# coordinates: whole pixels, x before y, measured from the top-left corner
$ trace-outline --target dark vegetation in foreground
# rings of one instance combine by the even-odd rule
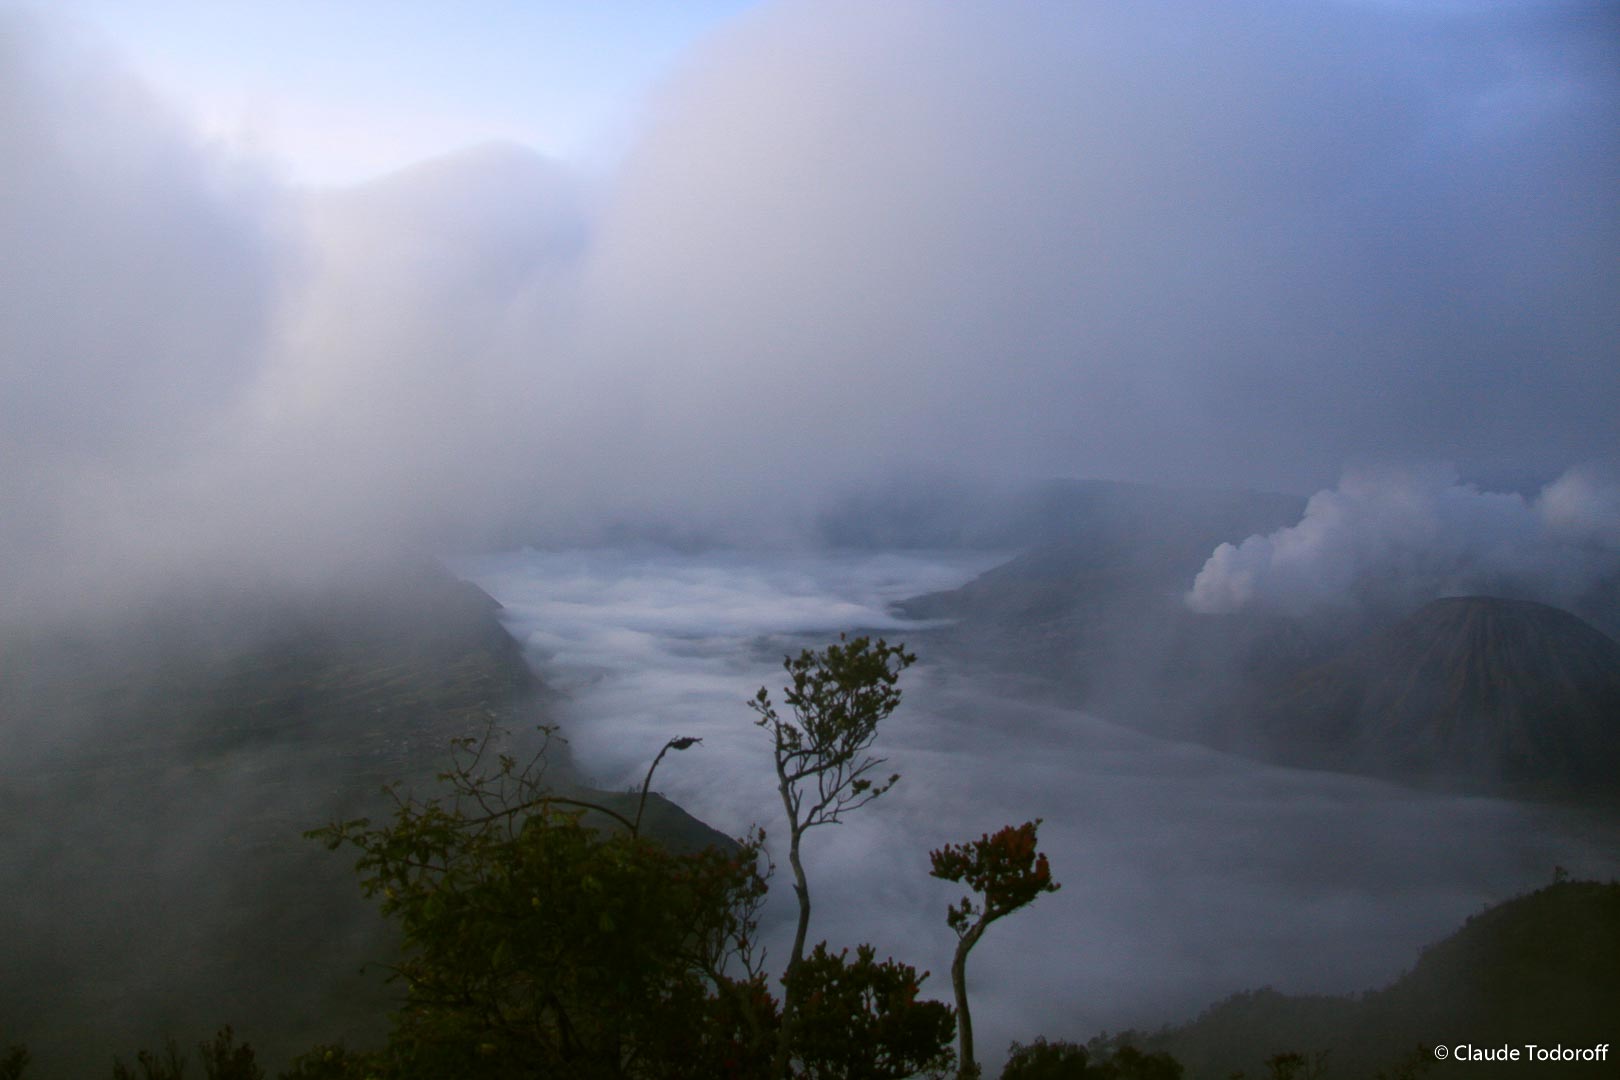
[[[1039,1038],[1012,1047],[1002,1080],[1407,1080],[1411,1078],[1612,1076],[1612,1060],[1592,1063],[1489,1063],[1434,1060],[1434,1044],[1591,1046],[1613,1041],[1620,991],[1620,884],[1564,881],[1488,909],[1425,951],[1412,971],[1388,987],[1355,997],[1297,997],[1266,990],[1239,994],[1213,1006],[1189,1024],[1154,1032],[1099,1036],[1084,1044]],[[633,1012],[593,1030],[596,1037],[618,1038],[621,1051],[637,1038],[683,1057],[661,1061],[645,1055],[617,1072],[592,1072],[578,1061],[562,1071],[510,1062],[512,1028],[479,1028],[473,1013],[425,998],[399,1015],[387,1050],[364,1054],[336,1046],[315,1047],[277,1075],[284,1080],[348,1080],[355,1077],[454,1076],[590,1076],[753,1077],[770,1075],[763,1052],[751,1059],[732,1057],[749,1039],[745,1008],[780,1021],[773,999],[757,983],[733,980],[727,993],[693,994],[686,1010],[665,1013],[632,999]],[[903,1058],[883,1055],[904,1045],[941,1047],[941,1033],[915,996],[911,969],[860,950],[854,959],[818,948],[807,960],[811,1000],[819,1001],[802,1022],[805,1056],[796,1060],[796,1075],[823,1077],[905,1077]],[[227,1026],[190,1056],[174,1041],[113,1067],[113,1080],[173,1080],[200,1075],[208,1080],[265,1080],[253,1051]],[[648,990],[647,976],[680,968],[674,956],[695,957],[697,938],[684,935],[664,960],[645,949],[669,928],[656,926],[625,944],[613,962],[638,964],[622,973],[626,986]],[[677,889],[670,881],[653,890],[659,896],[732,887],[746,874],[737,856],[712,853],[689,863],[659,853],[646,868],[688,865],[699,877]],[[604,849],[588,861],[654,849],[621,832],[616,840],[597,833],[589,842]],[[17,1046],[0,1059],[0,1080],[25,1077],[27,1053]],[[601,911],[593,930],[587,917],[573,925],[601,945]],[[665,1006],[681,995],[678,977],[663,987]],[[556,985],[558,995],[582,993],[582,981]],[[739,1011],[738,989],[752,1000]],[[623,913],[628,901],[602,910]]]
[[[822,942],[805,953],[810,888],[799,855],[801,837],[877,799],[899,779],[868,777],[883,762],[869,753],[878,725],[899,702],[898,676],[914,659],[901,648],[861,637],[784,661],[791,681],[781,713],[763,688],[753,703],[772,739],[781,796],[789,818],[800,929],[776,1000],[754,937],[771,870],[761,832],[730,845],[679,851],[641,835],[651,768],[631,811],[558,790],[548,782],[547,743],[525,761],[508,752],[493,728],[483,739],[459,739],[441,793],[423,799],[394,788],[391,820],[351,819],[308,833],[333,849],[354,847],[363,890],[397,928],[402,947],[391,972],[405,995],[382,1050],[358,1052],[325,1045],[299,1057],[285,1075],[300,1077],[903,1077],[952,1071],[955,1016],[949,1005],[919,997],[926,974],[859,945],[853,957]],[[1037,851],[1035,822],[936,853],[938,872],[975,892],[951,910],[977,941],[985,926],[1053,887],[1046,857]],[[227,1029],[199,1048],[209,1077],[260,1076],[255,1055]],[[134,1070],[119,1062],[113,1075],[163,1080],[183,1074],[186,1058],[172,1042],[163,1051],[138,1053]],[[655,757],[690,748],[697,740],[676,737]],[[17,1048],[5,1068],[20,1075],[28,1058]],[[978,1073],[965,1041],[961,1077]],[[955,974],[959,1001],[966,995],[959,962]]]

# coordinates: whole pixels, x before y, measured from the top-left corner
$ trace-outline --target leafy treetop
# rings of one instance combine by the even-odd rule
[[[977,906],[970,895],[948,909],[947,922],[959,938],[950,971],[957,1005],[960,1080],[972,1080],[981,1074],[974,1053],[973,1032],[966,985],[966,959],[990,923],[1032,902],[1043,892],[1056,891],[1060,886],[1053,881],[1047,857],[1036,850],[1039,819],[1016,826],[1008,826],[966,844],[948,845],[931,853],[932,876],[966,884],[983,899]]]
[[[982,906],[976,906],[970,896],[948,909],[947,922],[960,938],[966,938],[976,926],[983,926],[1029,904],[1042,893],[1057,891],[1061,886],[1053,881],[1047,855],[1036,850],[1039,819],[1016,826],[1009,826],[965,844],[948,845],[931,853],[932,876],[955,882],[964,882],[982,898]]]
[[[820,651],[807,650],[782,662],[792,684],[784,689],[785,702],[793,711],[793,720],[781,717],[763,686],[749,703],[759,717],[755,724],[768,729],[774,738],[778,774],[790,820],[801,830],[838,820],[843,812],[857,808],[885,793],[899,778],[897,773],[877,782],[866,775],[885,762],[869,753],[879,723],[896,709],[902,695],[897,685],[900,673],[917,659],[915,655],[881,640],[859,637],[849,640],[840,634],[840,641]]]

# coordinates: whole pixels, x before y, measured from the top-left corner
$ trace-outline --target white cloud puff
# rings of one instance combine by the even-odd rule
[[[1570,470],[1529,499],[1515,493],[1490,492],[1459,481],[1454,469],[1436,468],[1347,474],[1337,487],[1312,496],[1298,525],[1217,547],[1197,576],[1185,600],[1195,612],[1220,613],[1255,607],[1298,615],[1323,607],[1475,593],[1507,593],[1567,604],[1620,572],[1620,487],[1591,470]]]

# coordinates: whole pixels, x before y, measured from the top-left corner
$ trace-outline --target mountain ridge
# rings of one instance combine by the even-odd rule
[[[1305,670],[1258,698],[1253,706],[1271,754],[1288,762],[1420,778],[1448,778],[1498,790],[1613,791],[1620,771],[1620,645],[1570,612],[1532,601],[1472,596],[1436,599],[1391,626],[1376,631],[1330,661]]]
[[[1561,881],[1486,908],[1447,936],[1425,947],[1410,970],[1380,989],[1344,996],[1282,994],[1270,988],[1236,994],[1207,1008],[1192,1021],[1148,1034],[1133,1032],[1093,1041],[1134,1044],[1173,1055],[1185,1065],[1187,1080],[1223,1080],[1240,1072],[1259,1078],[1266,1058],[1286,1052],[1321,1061],[1323,1080],[1348,1080],[1395,1073],[1410,1062],[1408,1075],[1536,1077],[1610,1076],[1620,1053],[1615,1018],[1620,1015],[1620,882]],[[1511,1062],[1500,1064],[1436,1059],[1433,1047],[1467,1044],[1524,1049],[1525,1044],[1591,1047],[1611,1042],[1607,1062]]]

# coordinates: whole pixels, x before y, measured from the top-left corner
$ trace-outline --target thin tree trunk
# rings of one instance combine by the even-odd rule
[[[978,1080],[981,1074],[974,1055],[972,1026],[966,986],[965,967],[968,954],[981,936],[987,924],[981,920],[959,938],[952,962],[951,975],[956,1004],[959,1045],[958,1080]]]
[[[784,976],[783,1010],[776,1051],[772,1061],[771,1076],[786,1080],[791,1053],[796,1034],[800,992],[798,976],[807,937],[811,908],[810,893],[800,854],[801,827],[795,816],[788,784],[783,777],[781,791],[790,826],[790,843],[789,860],[794,876],[794,887],[799,909],[794,941]]]

